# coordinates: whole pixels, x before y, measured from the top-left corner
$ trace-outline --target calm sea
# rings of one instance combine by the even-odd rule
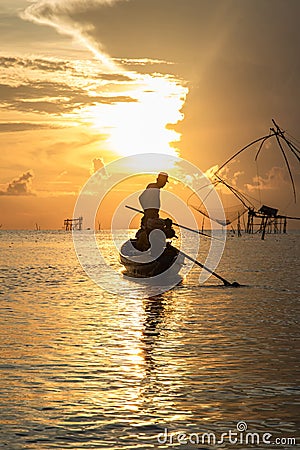
[[[197,448],[206,449],[231,448],[296,448],[297,444],[287,440],[299,436],[299,306],[300,286],[299,269],[300,235],[292,232],[286,235],[267,235],[263,242],[258,235],[228,238],[224,254],[217,271],[226,278],[244,285],[238,288],[227,288],[211,277],[203,286],[198,283],[200,268],[194,268],[180,286],[155,297],[141,298],[132,287],[133,295],[114,295],[101,288],[88,277],[79,264],[73,246],[72,235],[67,232],[50,232],[0,231],[1,272],[0,279],[0,325],[1,359],[0,406],[1,410],[0,447],[8,449],[128,449]],[[109,240],[108,232],[102,231],[96,237],[104,243]],[[120,270],[116,257],[109,253],[113,265]]]

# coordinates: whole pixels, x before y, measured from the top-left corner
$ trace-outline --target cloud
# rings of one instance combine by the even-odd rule
[[[10,57],[0,56],[0,66],[7,69],[10,68],[20,68],[25,69],[23,68],[45,71],[49,72],[50,71],[65,71],[73,67],[72,66],[71,62],[67,62],[62,60],[52,60],[40,58],[30,58]]]
[[[215,177],[215,174],[219,168],[219,165],[215,165],[211,167],[205,171],[205,176],[210,180],[214,181]]]
[[[165,151],[174,154],[178,151],[175,146],[180,139],[181,134],[174,130],[174,125],[183,119],[182,109],[188,90],[181,79],[174,76],[158,73],[144,74],[124,68],[124,63],[142,65],[146,71],[148,64],[166,64],[165,59],[149,58],[134,55],[134,58],[110,58],[102,48],[102,39],[92,32],[101,29],[104,25],[106,14],[119,9],[110,7],[116,3],[123,5],[132,2],[124,0],[67,0],[37,0],[29,5],[23,13],[22,18],[38,24],[50,26],[60,33],[76,38],[87,49],[93,52],[96,58],[80,60],[67,60],[66,66],[59,60],[45,58],[6,58],[3,71],[8,84],[0,86],[0,94],[5,110],[11,110],[23,113],[42,113],[64,117],[70,121],[96,128],[103,134],[110,134],[109,150],[124,155],[155,148],[157,152]],[[94,22],[94,14],[102,16],[102,20]],[[39,121],[38,117],[30,116],[27,121]],[[53,120],[60,119],[54,116]]]
[[[32,131],[42,129],[57,128],[57,127],[49,125],[50,124],[43,124],[27,122],[8,122],[6,123],[0,123],[0,133],[20,132],[27,131]]]
[[[31,187],[31,182],[33,177],[33,173],[29,170],[21,175],[21,176],[11,181],[8,185],[5,191],[0,191],[0,195],[15,196],[23,196],[36,195],[32,192]]]
[[[270,169],[266,174],[265,178],[258,176],[253,177],[253,184],[245,184],[246,189],[251,192],[257,190],[277,190],[281,188],[289,182],[285,168],[275,166]]]
[[[98,78],[108,81],[125,82],[130,82],[134,80],[130,77],[126,75],[115,73],[100,73],[99,75],[98,73]]]
[[[164,65],[172,65],[175,63],[173,62],[159,59],[151,58],[113,58],[113,60],[129,66],[134,66],[157,65],[155,64]]]
[[[99,178],[99,181],[103,181],[109,178],[109,176],[106,170],[105,164],[103,158],[101,157],[97,157],[99,158],[94,158],[92,162],[91,174],[97,174],[95,179]],[[96,172],[100,171],[99,172],[99,173]]]
[[[104,167],[104,163],[102,158],[94,158],[92,162],[92,173],[94,173],[103,168]]]
[[[23,85],[13,86],[6,84],[0,84],[0,101],[6,109],[16,110],[26,112],[41,112],[51,114],[59,114],[73,111],[87,105],[92,105],[96,103],[109,104],[111,105],[122,102],[136,102],[137,100],[129,96],[115,95],[92,95],[85,89],[77,88],[64,83],[54,82],[41,82],[33,81]]]
[[[99,66],[98,62],[84,60],[84,61],[73,60],[66,61],[66,60],[50,58],[52,59],[33,57],[30,58],[26,57],[12,57],[0,56],[0,67],[2,71],[12,69],[19,69],[23,71],[26,70],[34,72],[44,72],[47,74],[50,72],[55,74],[59,72],[67,73],[71,76],[85,78],[83,77],[91,78],[90,70],[93,71],[92,75],[97,77],[97,78],[105,81],[124,82],[132,82],[133,78],[122,73],[117,73],[98,72]],[[115,60],[124,64],[126,63],[127,59],[121,59],[115,58]],[[142,66],[147,63],[141,62]],[[140,61],[145,61],[144,59]]]
[[[67,35],[72,37],[83,44],[87,48],[109,69],[115,69],[116,66],[112,59],[106,55],[101,45],[89,37],[88,32],[92,27],[90,23],[80,23],[72,17],[77,14],[83,13],[86,9],[87,5],[92,8],[96,6],[110,6],[114,4],[125,0],[91,0],[88,2],[80,0],[39,0],[27,7],[21,15],[22,18],[38,24],[47,25],[53,27],[61,34]]]

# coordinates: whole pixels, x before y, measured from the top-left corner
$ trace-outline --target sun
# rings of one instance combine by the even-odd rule
[[[163,153],[177,156],[176,143],[180,141],[181,134],[170,127],[183,119],[182,109],[187,93],[187,88],[169,76],[157,75],[139,75],[139,78],[129,91],[121,92],[125,99],[127,95],[130,100],[107,104],[98,104],[90,106],[86,112],[93,128],[97,128],[107,136],[107,143],[109,150],[121,156],[148,153]]]

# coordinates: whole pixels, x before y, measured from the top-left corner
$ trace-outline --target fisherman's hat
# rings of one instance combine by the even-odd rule
[[[158,178],[165,178],[167,183],[168,181],[168,174],[165,172],[161,172],[158,174]]]

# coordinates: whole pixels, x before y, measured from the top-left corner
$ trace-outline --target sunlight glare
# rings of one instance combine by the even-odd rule
[[[175,80],[168,76],[154,75],[140,75],[132,89],[121,94],[132,97],[133,101],[126,101],[109,104],[99,104],[90,106],[84,113],[84,117],[91,122],[91,126],[108,135],[107,143],[110,150],[122,156],[146,153],[164,153],[176,156],[177,152],[172,144],[180,140],[181,134],[169,127],[176,124],[184,118],[181,109],[185,101],[188,89]]]

